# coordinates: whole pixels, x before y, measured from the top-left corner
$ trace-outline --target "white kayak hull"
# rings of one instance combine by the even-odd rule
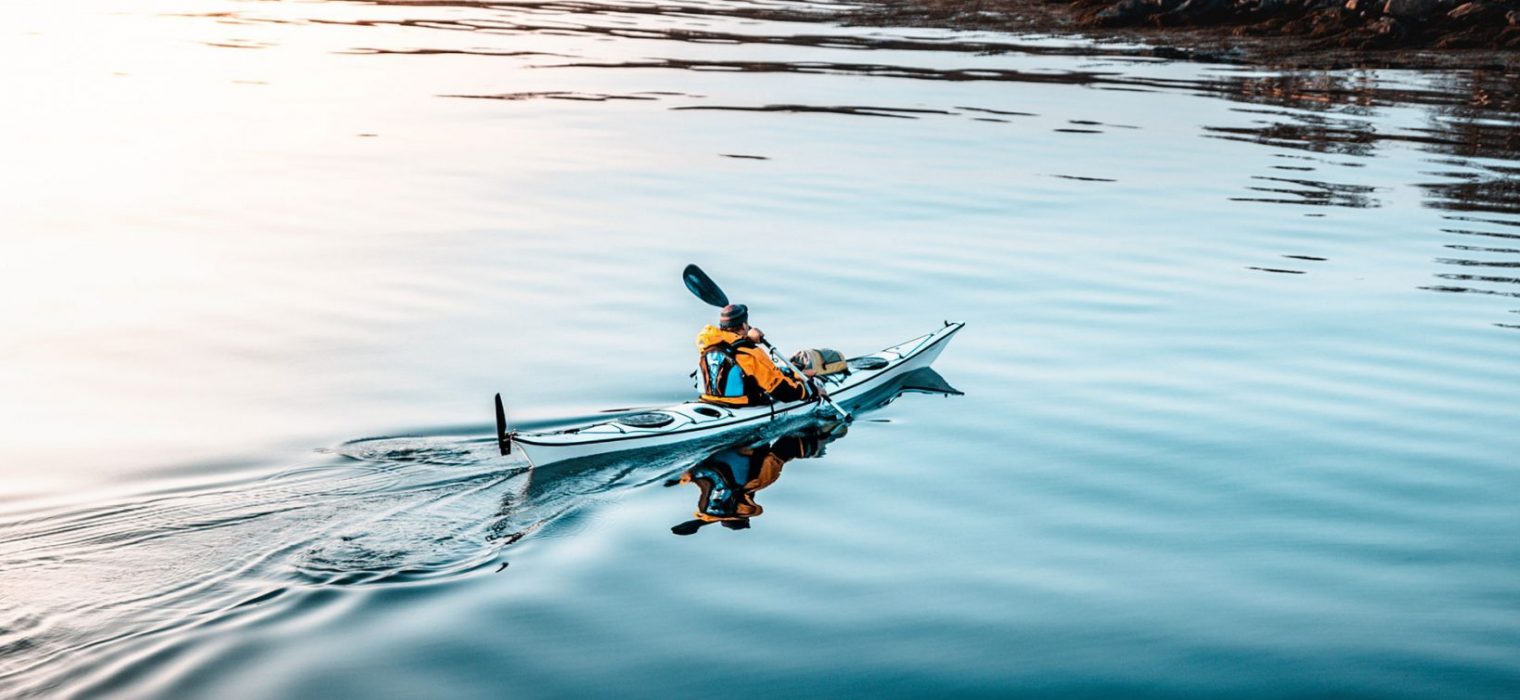
[[[747,429],[759,431],[780,420],[811,416],[821,411],[832,413],[833,409],[816,401],[783,403],[771,406],[731,407],[696,401],[639,414],[649,422],[663,422],[662,425],[643,427],[614,419],[583,426],[551,431],[500,435],[504,451],[519,448],[537,466],[693,441],[703,441],[741,432]],[[865,403],[872,391],[911,371],[929,366],[964,324],[947,322],[945,326],[933,332],[866,356],[879,358],[887,363],[876,369],[851,369],[849,374],[826,384],[830,397],[848,412]],[[852,365],[858,363],[861,358],[853,358]]]

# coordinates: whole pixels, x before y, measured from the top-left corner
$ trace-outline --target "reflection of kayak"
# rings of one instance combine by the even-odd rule
[[[508,430],[499,394],[496,399],[498,439],[502,454],[507,454],[515,447],[521,449],[536,466],[597,455],[603,455],[720,436],[744,428],[760,429],[773,420],[810,415],[821,407],[817,401],[797,402],[761,406],[733,407],[694,401],[658,410],[625,415],[604,422],[552,431],[520,433]],[[879,352],[849,360],[849,373],[824,379],[830,397],[849,411],[867,402],[873,390],[913,370],[929,366],[964,324],[947,322],[945,326],[929,334],[886,348]]]

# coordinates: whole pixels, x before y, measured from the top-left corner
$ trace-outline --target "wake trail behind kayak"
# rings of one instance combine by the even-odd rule
[[[700,462],[725,445],[709,440],[599,458],[554,468],[532,469],[521,456],[500,457],[493,436],[437,434],[436,428],[424,437],[371,437],[322,450],[306,464],[64,506],[20,508],[0,513],[0,687],[5,696],[87,695],[149,682],[139,669],[164,667],[200,634],[286,615],[312,616],[317,607],[340,604],[344,597],[324,594],[357,587],[438,582],[501,570],[502,550],[534,534],[553,535],[556,523],[575,523],[577,514],[631,490],[659,482]],[[907,392],[956,393],[932,369],[915,372],[877,393],[866,410],[878,409]],[[813,418],[777,420],[728,441],[767,440],[799,428]],[[529,422],[536,427],[607,419],[606,413]]]
[[[513,513],[528,482],[526,464],[497,457],[488,442],[472,438],[372,438],[328,450],[313,463],[258,475],[134,495],[86,505],[0,514],[0,654],[0,695],[45,693],[79,671],[110,663],[114,656],[141,645],[134,643],[227,615],[254,600],[274,599],[287,589],[376,584],[457,576],[491,565],[502,543],[520,538],[503,520],[532,525],[532,513]]]

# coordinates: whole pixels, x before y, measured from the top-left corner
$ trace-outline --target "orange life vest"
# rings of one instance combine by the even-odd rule
[[[699,350],[698,371],[701,400],[724,405],[745,406],[770,402],[769,396],[784,386],[795,390],[784,393],[806,396],[806,386],[791,370],[778,368],[766,353],[738,333],[708,325],[697,335],[696,344]]]

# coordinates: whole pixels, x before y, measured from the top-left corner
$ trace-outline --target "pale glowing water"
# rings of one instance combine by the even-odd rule
[[[1068,39],[842,26],[843,5],[802,2],[378,4],[267,2],[28,2],[0,30],[0,237],[0,696],[481,697],[792,695],[1500,696],[1520,691],[1520,173],[1515,74],[1501,71],[1295,73],[1153,59],[1141,48]],[[490,394],[502,390],[522,426],[686,399],[694,333],[712,313],[680,288],[679,268],[700,261],[778,342],[870,351],[957,318],[969,324],[935,366],[965,397],[909,396],[863,418],[821,458],[789,464],[749,530],[670,535],[693,509],[694,489],[659,487],[681,460],[535,475],[490,442]]]

